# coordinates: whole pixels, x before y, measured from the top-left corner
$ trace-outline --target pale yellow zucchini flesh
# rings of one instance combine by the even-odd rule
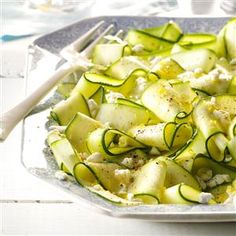
[[[171,21],[159,26],[143,29],[131,29],[127,31],[126,37],[122,39],[115,36],[109,36],[95,46],[91,58],[92,66],[78,78],[73,78],[73,84],[59,84],[58,91],[66,98],[51,109],[51,116],[54,120],[54,129],[48,133],[47,142],[50,149],[60,170],[71,177],[63,180],[68,182],[72,179],[89,191],[114,204],[121,206],[153,205],[160,204],[209,204],[224,203],[229,198],[236,194],[236,64],[235,60],[236,22],[235,18],[226,23],[217,35],[206,32],[184,32],[178,24]]]

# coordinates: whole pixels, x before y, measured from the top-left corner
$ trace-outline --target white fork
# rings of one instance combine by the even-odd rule
[[[47,79],[42,85],[30,94],[22,101],[14,107],[5,113],[1,115],[0,120],[0,141],[4,141],[17,124],[29,113],[56,84],[63,78],[64,78],[74,71],[80,69],[86,71],[88,67],[92,65],[87,58],[90,56],[93,49],[98,42],[107,34],[108,34],[113,27],[113,25],[109,25],[95,40],[82,51],[80,51],[91,39],[95,34],[100,27],[105,23],[102,21],[97,24],[85,34],[77,39],[72,43],[61,50],[60,55],[68,61],[57,69],[54,74]]]

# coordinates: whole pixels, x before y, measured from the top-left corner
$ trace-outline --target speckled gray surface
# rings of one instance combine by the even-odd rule
[[[99,21],[104,20],[105,22],[104,27],[100,29],[103,30],[107,25],[111,24],[115,24],[115,31],[121,29],[126,30],[132,28],[142,28],[155,26],[163,24],[170,20],[173,20],[177,22],[185,32],[210,32],[215,33],[224,25],[228,18],[199,18],[189,19],[185,18],[147,17],[142,17],[140,16],[134,17],[116,16],[112,17],[109,16],[105,17],[99,17],[86,19],[66,27],[61,30],[56,31],[50,34],[44,36],[36,40],[34,43],[39,46],[53,53],[57,53],[65,46],[72,42],[78,37],[86,32]]]
[[[146,220],[172,222],[205,222],[228,221],[236,221],[236,209],[232,204],[211,206],[203,205],[194,205],[190,206],[180,205],[166,205],[146,206],[124,207],[116,206],[106,201],[83,188],[77,184],[73,180],[61,181],[55,178],[54,174],[57,169],[55,162],[45,144],[46,130],[48,120],[47,119],[49,112],[47,109],[50,102],[50,98],[45,104],[45,108],[34,114],[26,118],[24,124],[24,129],[22,153],[22,163],[29,172],[41,179],[55,186],[68,193],[68,196],[74,201],[79,202],[92,210],[98,210],[111,216],[137,218]],[[44,36],[38,39],[34,42],[35,52],[31,54],[29,73],[31,69],[37,67],[37,61],[42,58],[42,54],[38,53],[39,47],[56,54],[66,45],[70,43],[89,29],[97,22],[104,19],[107,25],[113,22],[116,30],[123,29],[149,27],[165,23],[169,20],[173,20],[179,23],[185,32],[217,32],[226,22],[228,18],[196,18],[192,19],[176,18],[142,17],[117,17],[101,17],[84,20],[50,34]]]

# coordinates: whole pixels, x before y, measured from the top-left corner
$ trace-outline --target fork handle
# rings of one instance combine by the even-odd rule
[[[5,140],[10,133],[17,124],[32,110],[34,106],[40,102],[41,100],[60,80],[68,75],[72,72],[73,72],[75,68],[71,64],[67,63],[63,65],[57,70],[38,88],[33,92],[30,94],[22,101],[14,107],[5,113],[0,117],[0,139],[1,141]]]

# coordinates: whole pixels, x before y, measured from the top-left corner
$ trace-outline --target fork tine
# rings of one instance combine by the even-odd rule
[[[98,44],[99,41],[108,33],[114,28],[114,25],[112,24],[108,26],[94,41],[86,48],[80,53],[82,55],[80,56],[89,57],[93,50],[96,44]]]
[[[80,37],[76,40],[64,48],[62,49],[60,53],[63,58],[64,53],[66,53],[68,51],[78,51],[82,49],[88,42],[95,33],[104,23],[104,21],[101,21],[99,22],[85,34]]]
[[[123,30],[119,30],[115,35],[117,37],[121,38],[123,36],[124,32]]]

